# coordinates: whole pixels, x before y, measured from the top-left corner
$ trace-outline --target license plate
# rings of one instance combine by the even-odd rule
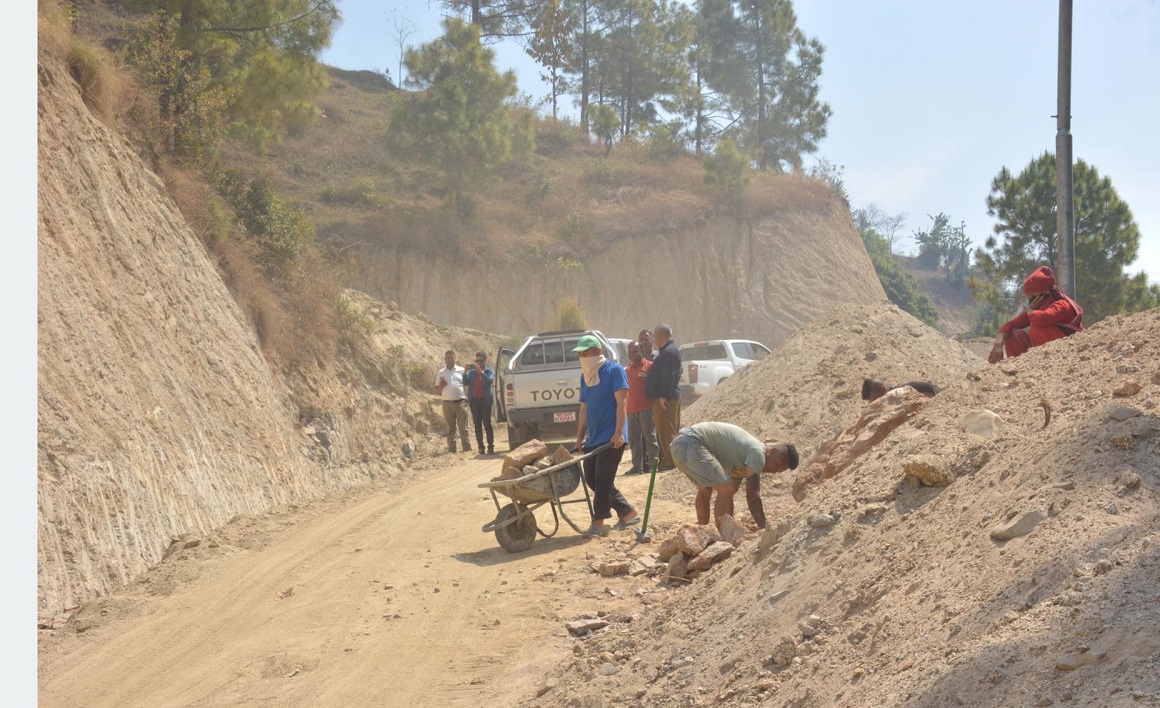
[[[577,413],[574,411],[567,411],[563,412],[559,412],[553,413],[553,423],[563,423],[576,422],[577,418]]]

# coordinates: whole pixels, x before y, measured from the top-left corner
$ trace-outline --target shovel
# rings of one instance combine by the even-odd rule
[[[654,459],[652,465],[650,481],[644,514],[642,521],[641,527],[637,534],[637,539],[638,543],[648,543],[652,541],[651,536],[647,532],[647,526],[651,501],[653,493],[656,475],[658,471],[659,464],[659,460]]]

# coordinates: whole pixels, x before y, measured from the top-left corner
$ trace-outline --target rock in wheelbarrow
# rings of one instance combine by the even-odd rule
[[[563,445],[559,445],[555,451],[551,456],[551,465],[557,465],[567,461],[573,459],[573,455],[569,453],[567,449]]]
[[[542,457],[546,456],[548,451],[546,444],[536,438],[525,443],[507,454],[504,458],[503,465],[505,469],[510,468],[521,470],[526,466],[534,463]]]

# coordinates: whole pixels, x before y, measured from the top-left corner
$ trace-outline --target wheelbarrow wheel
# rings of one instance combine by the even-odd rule
[[[532,546],[537,532],[537,528],[534,515],[529,513],[517,522],[495,529],[494,533],[500,546],[509,552],[518,552],[526,550]],[[501,523],[518,515],[520,511],[516,504],[508,504],[499,511],[495,523]]]

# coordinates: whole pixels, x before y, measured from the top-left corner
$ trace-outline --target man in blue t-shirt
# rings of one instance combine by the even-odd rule
[[[611,510],[616,509],[619,519],[615,526],[619,531],[639,522],[638,514],[614,485],[615,475],[624,453],[628,382],[624,368],[618,363],[605,359],[599,339],[591,334],[581,337],[573,351],[578,354],[582,368],[580,395],[579,425],[575,445],[585,453],[609,442],[610,447],[583,461],[585,483],[593,492],[594,522],[585,534],[594,537],[607,535],[608,529],[604,524],[605,519],[611,518]]]

